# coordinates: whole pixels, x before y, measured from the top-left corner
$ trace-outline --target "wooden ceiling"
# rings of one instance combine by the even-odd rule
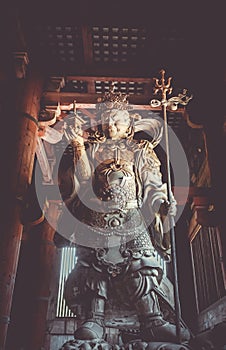
[[[111,81],[115,82],[116,90],[129,94],[129,102],[137,104],[148,104],[153,94],[153,77],[158,76],[160,69],[164,68],[169,76],[173,76],[173,84],[176,89],[175,93],[188,85],[188,72],[181,71],[183,64],[187,61],[188,49],[190,42],[187,28],[182,25],[186,19],[171,10],[169,5],[163,13],[161,6],[153,8],[148,6],[148,2],[144,2],[139,5],[126,1],[120,3],[116,1],[110,2],[75,1],[71,6],[64,5],[45,6],[31,5],[18,9],[18,15],[21,25],[21,32],[24,39],[24,48],[28,53],[30,60],[49,77],[44,95],[43,104],[69,103],[75,100],[81,103],[95,103],[98,96],[108,90]]]
[[[136,104],[148,104],[153,95],[153,77],[158,77],[160,69],[166,69],[166,76],[172,76],[173,93],[177,94],[179,90],[186,88],[197,97],[191,104],[195,105],[201,99],[201,112],[205,106],[206,96],[209,101],[212,93],[209,86],[221,64],[213,65],[215,61],[219,61],[222,56],[217,48],[222,34],[220,15],[221,10],[219,6],[213,8],[205,3],[205,7],[181,2],[142,0],[134,2],[126,0],[122,1],[108,1],[68,0],[60,3],[56,2],[44,1],[32,2],[22,1],[9,7],[7,15],[5,16],[7,32],[5,47],[15,52],[28,52],[29,62],[47,75],[47,82],[44,95],[44,104],[68,103],[74,100],[80,103],[95,103],[98,95],[108,90],[110,81],[114,81],[118,90],[129,94],[129,102]],[[218,22],[214,21],[217,8]]]
[[[185,7],[182,12],[181,6],[175,9],[167,2],[159,2],[155,4],[151,1],[143,1],[137,3],[126,1],[111,1],[66,1],[62,4],[47,4],[43,5],[40,2],[18,6],[15,13],[19,19],[24,49],[28,51],[30,58],[50,74],[109,76],[140,77],[152,77],[162,68],[169,70],[169,74],[178,76],[185,63],[188,62],[189,48],[195,38],[193,38],[194,26],[191,33],[190,16],[190,6]],[[195,19],[193,14],[193,27]]]

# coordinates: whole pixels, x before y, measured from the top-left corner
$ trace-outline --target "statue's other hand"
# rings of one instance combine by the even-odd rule
[[[159,212],[161,216],[168,216],[166,215],[175,216],[177,212],[177,210],[176,203],[174,201],[170,203],[169,201],[163,201],[165,202],[161,203],[160,207]]]
[[[76,135],[76,137],[72,140],[79,146],[83,146],[84,144],[84,138],[82,136],[78,135]]]
[[[84,139],[82,135],[81,131],[76,130],[73,126],[69,125],[64,131],[65,137],[66,137],[68,141],[72,141],[77,143],[78,145],[83,146],[84,144]]]

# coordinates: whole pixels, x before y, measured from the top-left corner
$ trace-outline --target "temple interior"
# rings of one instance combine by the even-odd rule
[[[65,305],[64,292],[65,282],[76,261],[76,247],[65,240],[57,233],[57,223],[62,210],[62,200],[58,188],[58,168],[61,161],[61,171],[67,171],[73,156],[73,150],[62,135],[63,128],[73,122],[74,112],[83,121],[89,130],[97,126],[96,103],[110,89],[112,82],[116,92],[126,94],[133,111],[146,119],[156,115],[162,117],[161,95],[154,94],[155,78],[165,84],[171,76],[172,93],[167,95],[168,100],[175,96],[181,96],[180,101],[167,106],[172,184],[172,190],[177,203],[177,212],[175,228],[175,244],[177,263],[177,283],[182,318],[193,334],[200,338],[200,349],[211,349],[222,350],[226,348],[226,285],[225,262],[226,249],[225,178],[226,125],[224,104],[225,94],[225,64],[223,52],[224,33],[221,9],[206,4],[206,8],[196,8],[187,2],[173,6],[170,2],[89,1],[83,0],[52,4],[39,2],[19,3],[4,9],[2,53],[0,59],[0,107],[3,134],[1,138],[2,144],[1,191],[3,198],[1,212],[0,271],[0,350],[57,350],[72,339],[79,322],[75,314]],[[122,326],[114,324],[120,315],[109,307],[106,339],[116,345]],[[162,260],[163,276],[169,299],[174,303],[173,287],[175,280],[172,264]],[[161,162],[162,180],[167,181],[166,153],[157,145],[156,152]],[[133,328],[135,320],[127,318],[127,326]],[[165,73],[165,82],[160,77],[163,69]],[[185,95],[191,98],[184,104]]]

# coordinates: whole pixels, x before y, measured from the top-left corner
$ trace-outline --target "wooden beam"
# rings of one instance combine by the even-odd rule
[[[32,291],[33,293],[32,304],[29,313],[30,324],[29,325],[29,331],[27,335],[27,347],[30,349],[39,349],[44,348],[47,324],[46,324],[48,308],[50,303],[51,292],[51,280],[55,277],[56,271],[55,269],[57,256],[57,250],[53,241],[55,230],[51,223],[57,221],[59,214],[58,205],[54,203],[50,203],[46,215],[47,219],[41,223],[41,224],[30,230],[29,243],[30,243],[29,247],[31,251],[30,263],[33,267],[33,275],[31,279],[35,287]]]
[[[102,96],[102,94],[79,93],[73,92],[63,92],[59,93],[53,92],[44,92],[43,95],[44,104],[50,104],[54,103],[57,104],[58,102],[62,104],[68,104],[75,100],[79,103],[96,103],[98,98]],[[134,104],[147,104],[151,98],[143,95],[130,95],[129,97],[129,101]]]
[[[77,80],[88,81],[94,81],[92,80],[102,81],[129,82],[137,82],[151,84],[153,81],[153,79],[151,78],[137,77],[128,76],[130,77],[120,76],[112,76],[114,75],[108,76],[97,76],[99,75],[94,76],[74,75],[69,75],[65,77],[66,82],[67,81]]]
[[[5,349],[5,345],[13,298],[13,294],[19,256],[20,247],[22,235],[22,200],[25,200],[29,186],[32,180],[35,151],[38,125],[37,116],[40,109],[40,101],[43,85],[43,80],[41,75],[36,72],[30,71],[28,77],[24,79],[19,79],[17,92],[10,102],[13,109],[9,110],[8,106],[2,105],[5,115],[5,119],[11,119],[13,114],[15,120],[12,121],[12,135],[16,136],[12,142],[11,146],[14,151],[14,155],[9,149],[10,159],[10,170],[8,174],[9,179],[8,186],[6,184],[7,195],[1,220],[3,227],[1,234],[0,259],[0,349]],[[12,79],[10,84],[15,85],[16,81]],[[16,132],[13,131],[16,126]]]
[[[71,110],[73,108],[70,108],[72,101],[76,100],[76,109],[82,109],[80,110],[87,109],[85,110],[91,109],[95,109],[96,107],[97,98],[101,96],[101,94],[90,94],[70,93],[66,92],[62,93],[46,92],[44,94],[44,101],[46,104],[46,109],[56,109],[59,101],[61,105],[65,104],[65,110]],[[135,97],[133,97],[134,103],[131,101],[130,105],[133,110],[147,110],[159,112],[161,111],[161,107],[154,108],[150,106],[152,105],[147,104],[149,101],[143,104],[139,104]],[[175,113],[184,114],[185,109],[182,107],[172,112]],[[93,118],[93,114],[89,117]],[[141,100],[140,96],[138,100]],[[62,107],[61,110],[64,110]]]
[[[83,25],[81,29],[82,33],[83,48],[84,60],[85,64],[88,65],[92,64],[93,60],[92,40],[91,29],[87,26]]]

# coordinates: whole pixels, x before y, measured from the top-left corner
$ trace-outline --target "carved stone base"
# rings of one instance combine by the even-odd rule
[[[159,342],[144,342],[140,340],[135,340],[124,345],[110,344],[105,341],[101,339],[91,340],[93,341],[79,340],[71,340],[67,342],[62,346],[60,350],[193,350],[189,346],[180,344],[167,343]]]

